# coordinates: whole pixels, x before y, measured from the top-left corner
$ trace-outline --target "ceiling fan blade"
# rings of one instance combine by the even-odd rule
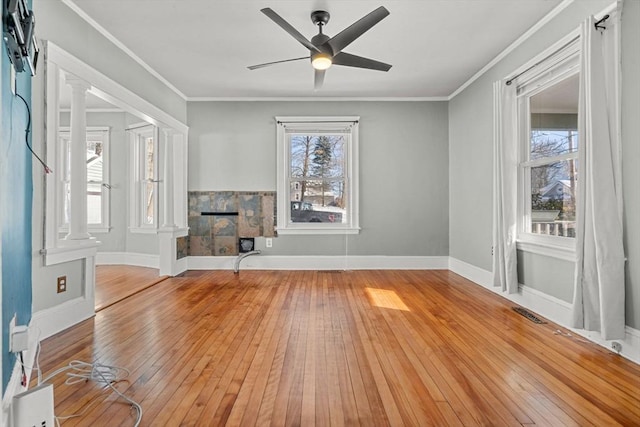
[[[334,55],[339,53],[352,42],[375,25],[384,18],[389,15],[389,11],[385,7],[381,6],[359,20],[336,35],[326,42],[332,49]]]
[[[295,58],[271,62],[260,64],[250,66],[246,67],[250,70],[253,70],[269,66],[276,64],[295,61],[306,59],[310,59],[309,55],[304,57]]]
[[[315,46],[291,25],[286,21],[283,18],[270,8],[262,8],[261,11],[292,36],[308,49],[315,52],[319,52],[319,49]]]
[[[314,79],[314,90],[318,90],[322,88],[324,80],[325,72],[325,70],[315,70]]]
[[[335,65],[347,66],[383,71],[387,71],[393,66],[382,62],[359,56],[342,52],[333,57],[332,62]]]

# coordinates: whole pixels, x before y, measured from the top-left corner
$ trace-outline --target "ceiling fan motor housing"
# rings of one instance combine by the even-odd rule
[[[322,52],[324,52],[330,55],[334,55],[333,54],[331,47],[327,44],[326,43],[330,38],[330,37],[324,34],[317,34],[311,39],[311,43],[315,46]],[[311,54],[315,53],[312,50]]]
[[[316,10],[318,11],[313,11],[311,14],[311,18],[312,22],[316,25],[322,26],[327,24],[330,18],[330,16],[329,12],[320,10]]]

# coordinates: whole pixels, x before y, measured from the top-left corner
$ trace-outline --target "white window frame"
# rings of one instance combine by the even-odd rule
[[[570,42],[563,48],[554,52],[535,59],[535,65],[531,70],[520,75],[516,81],[517,94],[518,148],[518,199],[517,248],[524,251],[553,257],[570,261],[575,261],[575,238],[532,233],[530,229],[531,217],[531,183],[530,174],[531,168],[546,164],[552,159],[558,161],[573,159],[577,160],[578,152],[536,160],[529,160],[531,134],[529,101],[531,97],[564,80],[580,73],[580,40],[575,36],[570,37],[575,40]],[[577,187],[581,181],[577,180],[575,192],[579,192]]]
[[[86,127],[86,141],[92,141],[101,140],[103,145],[103,153],[102,157],[103,161],[102,180],[99,182],[91,182],[95,184],[101,184],[102,189],[101,206],[101,217],[102,221],[99,223],[87,223],[88,231],[96,233],[107,233],[111,230],[110,221],[110,131],[110,127]],[[59,199],[61,202],[58,206],[58,232],[65,235],[69,230],[69,224],[65,220],[65,197],[64,193],[65,183],[65,174],[61,173],[58,178],[56,191]],[[65,156],[68,152],[68,144],[70,144],[70,127],[60,127],[58,135],[58,146],[57,170],[62,171],[67,171],[67,160]]]
[[[276,117],[277,143],[277,234],[358,234],[360,229],[359,224],[359,176],[358,165],[359,145],[358,130],[359,116],[301,117]],[[331,133],[332,131],[343,133],[347,136],[346,140],[344,174],[347,197],[346,203],[347,209],[345,223],[295,223],[291,221],[291,195],[290,149],[288,135],[292,133]]]
[[[158,162],[159,144],[159,128],[145,123],[134,125],[128,128],[130,139],[130,219],[129,228],[132,233],[157,233],[159,221],[159,166]],[[145,156],[146,152],[145,141],[149,137],[153,137],[154,149],[153,155],[154,171],[152,179],[154,196],[153,203],[154,215],[152,223],[147,223],[144,218],[145,212],[144,191],[143,187],[148,180],[145,180],[144,175]]]

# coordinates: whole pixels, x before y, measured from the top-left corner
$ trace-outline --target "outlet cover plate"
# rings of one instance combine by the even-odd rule
[[[67,286],[67,277],[65,276],[61,276],[57,278],[57,293],[59,293],[66,292]]]
[[[53,385],[46,383],[19,394],[13,397],[12,411],[13,421],[13,427],[30,427],[34,426],[41,427],[54,427],[54,400]]]

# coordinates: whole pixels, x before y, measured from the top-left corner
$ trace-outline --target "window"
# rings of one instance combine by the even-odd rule
[[[278,234],[317,234],[358,233],[358,185],[357,181],[358,129],[358,117],[277,117],[278,161]]]
[[[574,246],[576,212],[576,198],[579,173],[578,154],[579,135],[577,131],[578,113],[579,79],[578,44],[574,43],[536,67],[536,75],[520,77],[517,85],[518,107],[519,163],[519,240],[569,248]]]
[[[110,227],[109,216],[109,143],[110,135],[109,128],[103,127],[88,127],[86,134],[87,150],[86,154],[87,182],[87,216],[88,230],[94,232],[108,232]],[[59,220],[58,229],[60,233],[68,232],[70,213],[70,181],[71,177],[70,158],[70,133],[68,128],[61,128],[59,133],[58,168],[61,172],[58,188],[60,199],[64,202],[59,205],[60,212],[58,216]]]
[[[130,229],[134,232],[155,232],[158,226],[158,181],[158,127],[148,125],[129,130],[131,137],[131,205]]]

